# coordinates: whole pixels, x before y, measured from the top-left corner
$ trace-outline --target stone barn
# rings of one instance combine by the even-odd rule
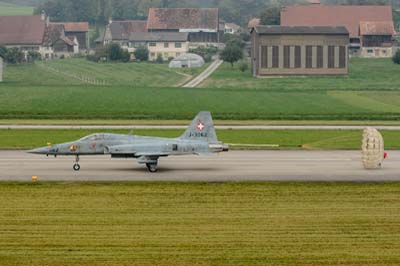
[[[264,26],[260,25],[253,28],[251,32],[251,52],[253,75],[258,76],[281,75],[348,75],[348,55],[349,33],[345,27],[307,27],[299,26],[295,27],[285,26]]]

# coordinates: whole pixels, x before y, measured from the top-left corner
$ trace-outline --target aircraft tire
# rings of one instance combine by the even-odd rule
[[[156,173],[158,171],[157,164],[155,164],[147,163],[146,165],[148,169],[149,172],[152,173]]]
[[[79,171],[80,169],[80,165],[78,164],[74,164],[73,168],[75,172],[76,171]]]

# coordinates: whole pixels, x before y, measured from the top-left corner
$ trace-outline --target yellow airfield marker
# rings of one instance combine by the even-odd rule
[[[33,183],[38,182],[38,177],[36,176],[32,176],[32,182],[35,182]]]

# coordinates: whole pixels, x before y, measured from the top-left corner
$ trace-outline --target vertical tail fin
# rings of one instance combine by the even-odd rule
[[[217,136],[215,131],[211,113],[206,111],[205,111],[198,113],[198,114],[194,119],[189,127],[185,132],[180,138],[182,139],[195,140],[201,140],[211,142],[218,142]]]

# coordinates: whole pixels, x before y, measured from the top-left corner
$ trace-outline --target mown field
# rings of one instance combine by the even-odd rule
[[[95,63],[82,59],[70,59],[38,62],[35,64],[14,66],[12,65],[7,66],[4,79],[7,87],[35,86],[56,86],[60,89],[66,86],[81,85],[90,85],[84,80],[88,79],[91,81],[95,80],[99,83],[104,83],[110,87],[123,85],[133,87],[172,87],[177,86],[185,82],[192,75],[196,75],[206,67],[206,64],[203,68],[195,69],[185,69],[181,70],[169,69],[167,64],[141,63]]]
[[[0,85],[0,119],[7,119],[153,119],[191,119],[201,110],[208,110],[212,112],[215,119],[244,120],[262,119],[323,120],[400,120],[400,91],[328,91],[324,90],[308,92],[304,91],[262,91],[243,89],[244,90],[167,88],[115,86],[10,86]]]
[[[18,265],[44,266],[49,265],[213,265],[323,265],[369,266],[400,265],[400,236],[399,231],[400,215],[400,184],[293,183],[227,183],[223,184],[147,183],[43,183],[36,184],[15,183],[0,183],[0,264],[9,266]]]
[[[5,16],[24,15],[32,15],[33,13],[33,7],[21,6],[14,5],[9,3],[0,2],[0,16]]]
[[[335,150],[339,149],[348,150],[354,150],[361,149],[361,138],[362,132],[357,130],[274,130],[217,130],[218,139],[226,143],[231,143],[231,149],[314,149]],[[84,136],[94,133],[99,132],[99,130],[0,130],[0,149],[30,149],[41,146],[45,146],[49,143],[55,144],[79,139]],[[183,130],[134,130],[136,135],[167,137],[171,138],[178,137],[183,134]],[[386,149],[400,149],[400,131],[382,131],[385,141]],[[128,134],[128,130],[101,130],[104,132]],[[268,145],[279,145],[279,147],[268,147]]]
[[[262,78],[253,78],[250,71],[241,72],[236,64],[233,69],[228,63],[223,64],[202,86],[213,88],[220,88],[243,89],[241,88],[266,90],[270,89],[277,90],[295,89],[302,90],[318,90],[322,89],[333,90],[400,90],[400,75],[399,77],[400,65],[395,64],[389,59],[377,59],[351,58],[349,65],[349,73],[348,77],[331,77],[327,76],[323,77],[294,77],[284,78],[280,77]]]
[[[132,63],[128,64],[96,64],[80,59],[47,62],[22,66],[8,66],[5,71],[5,81],[0,86],[0,119],[129,119],[190,120],[199,110],[208,110],[212,112],[215,119],[226,120],[400,120],[400,81],[399,68],[386,60],[353,59],[351,63],[352,69],[349,77],[291,78],[260,79],[246,78],[252,86],[247,87],[239,80],[231,86],[228,78],[221,79],[223,88],[216,84],[201,88],[189,89],[176,87],[188,78],[169,69],[164,65]],[[60,73],[54,73],[47,69],[42,69],[41,63],[62,71],[91,76],[107,82],[108,86],[94,86]],[[241,72],[228,68],[231,76],[237,76],[240,80]],[[223,67],[220,71],[227,72],[227,68]],[[271,86],[263,86],[271,81]]]

